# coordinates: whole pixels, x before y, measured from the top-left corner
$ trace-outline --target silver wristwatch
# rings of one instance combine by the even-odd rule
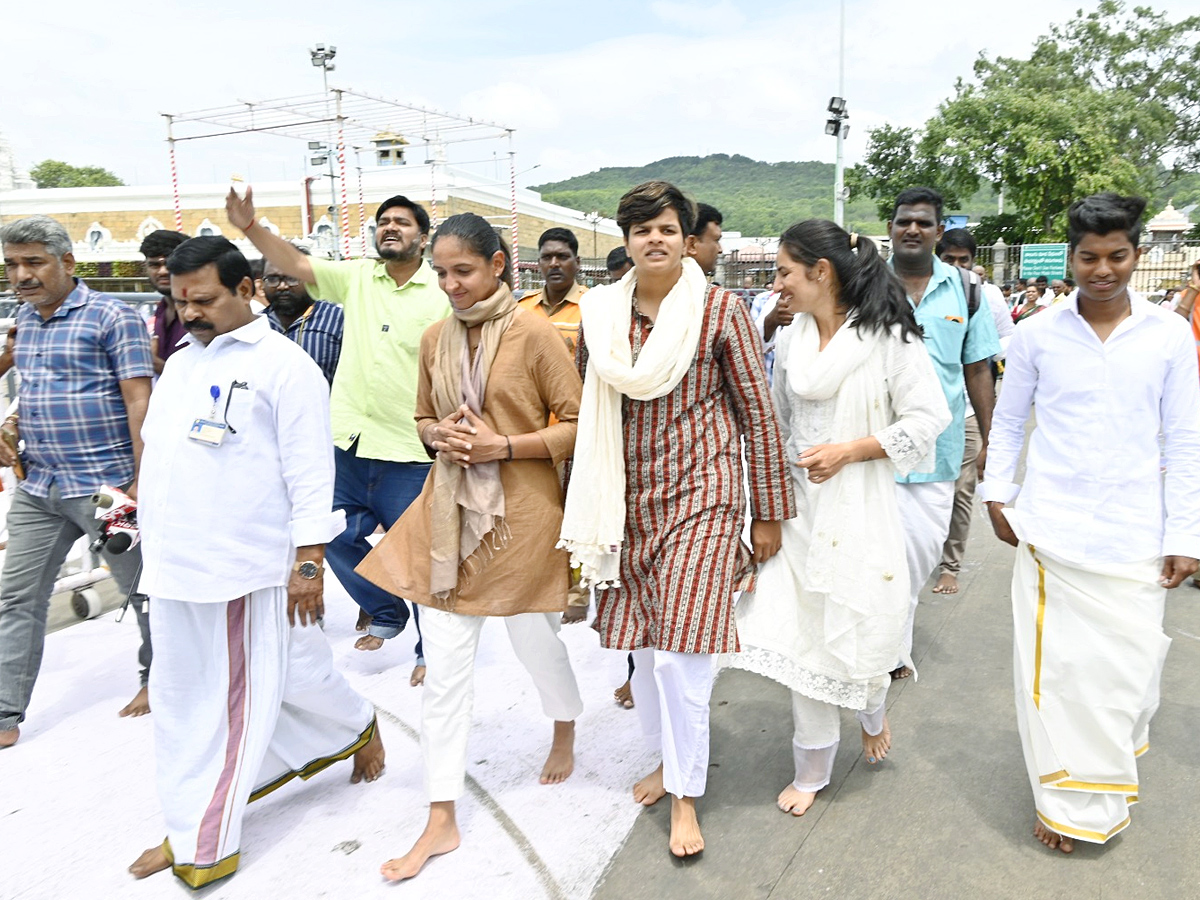
[[[301,578],[308,580],[315,580],[323,571],[323,565],[312,561],[302,561],[295,564],[293,571],[300,575]]]

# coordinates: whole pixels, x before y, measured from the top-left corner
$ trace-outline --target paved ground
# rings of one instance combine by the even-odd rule
[[[666,844],[670,813],[665,802],[641,815],[594,894],[596,900],[831,897],[843,900],[902,898],[1175,898],[1200,896],[1200,859],[1195,811],[1200,795],[1193,727],[1200,718],[1200,701],[1191,689],[1200,666],[1200,592],[1189,585],[1174,591],[1168,604],[1167,633],[1173,639],[1149,752],[1141,760],[1142,788],[1130,828],[1102,848],[1078,841],[1072,858],[1049,852],[1032,838],[1032,802],[1018,742],[1013,704],[1009,586],[1013,550],[993,539],[986,522],[977,513],[960,594],[944,598],[924,591],[916,623],[915,655],[921,679],[894,684],[888,703],[893,746],[887,761],[875,768],[865,764],[853,716],[846,715],[833,783],[799,821],[773,808],[774,797],[792,779],[790,704],[785,688],[750,673],[726,671],[715,688],[709,789],[700,813],[707,846],[702,859],[684,864],[669,857]]]

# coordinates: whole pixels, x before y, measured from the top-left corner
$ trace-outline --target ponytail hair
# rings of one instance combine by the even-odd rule
[[[871,239],[847,232],[829,220],[810,219],[795,224],[788,228],[780,238],[780,246],[794,260],[811,268],[821,259],[827,259],[837,275],[838,305],[847,310],[850,324],[858,330],[885,332],[899,325],[901,339],[907,341],[911,336],[923,340],[923,331],[917,323],[903,285],[882,258]]]
[[[452,236],[458,238],[472,253],[490,262],[498,250],[504,255],[504,268],[500,279],[512,289],[513,285],[512,258],[509,248],[498,232],[483,218],[473,213],[462,213],[450,217],[440,224],[431,242],[431,251],[440,238]]]

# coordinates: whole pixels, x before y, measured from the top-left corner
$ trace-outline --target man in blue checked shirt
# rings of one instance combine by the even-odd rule
[[[332,385],[341,351],[345,313],[339,305],[323,300],[315,300],[309,295],[306,285],[298,279],[284,273],[268,260],[264,260],[263,291],[269,305],[265,314],[273,330],[284,335],[302,347],[321,369],[328,383]],[[311,254],[307,248],[296,246],[305,257]]]
[[[133,307],[91,289],[73,276],[75,265],[70,237],[62,224],[43,216],[32,216],[0,227],[6,276],[23,303],[18,313],[15,363],[22,376],[19,392],[19,423],[26,477],[16,490],[7,521],[10,534],[0,580],[0,749],[16,743],[41,662],[49,597],[58,571],[72,545],[82,536],[98,537],[99,529],[89,497],[103,485],[116,486],[136,497],[136,474],[141,452],[140,431],[149,398],[154,371],[147,328]],[[119,715],[136,716],[149,712],[146,686],[151,657],[148,617],[142,602],[133,603],[143,638],[139,654],[142,689]],[[104,554],[122,594],[133,589],[141,555],[136,547],[121,554]],[[17,457],[6,445],[0,444],[0,465],[14,466]]]

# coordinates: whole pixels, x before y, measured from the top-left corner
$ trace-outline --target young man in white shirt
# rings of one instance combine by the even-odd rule
[[[1036,808],[1035,836],[1049,847],[1070,854],[1076,839],[1102,844],[1129,824],[1129,808],[1139,794],[1136,757],[1148,748],[1148,724],[1158,705],[1159,682],[1169,640],[1161,629],[1166,593],[1196,571],[1200,554],[1200,380],[1191,333],[1180,317],[1133,294],[1128,286],[1140,255],[1144,199],[1099,194],[1074,203],[1069,212],[1069,249],[1079,292],[1017,328],[1008,349],[1004,387],[995,410],[981,494],[998,538],[1018,547],[1012,585],[1015,638],[1014,669],[1018,726]],[[1036,402],[1037,426],[1030,439],[1023,485],[1015,484],[1027,417]]]
[[[353,782],[372,781],[383,771],[384,753],[371,706],[333,669],[331,651],[316,623],[323,613],[322,575],[325,546],[344,528],[345,512],[333,509],[334,467],[326,380],[305,351],[250,311],[253,284],[247,259],[224,237],[197,237],[179,246],[169,257],[172,297],[189,342],[169,359],[152,397],[142,432],[145,447],[139,493],[139,519],[143,535],[143,572],[140,588],[149,595],[157,652],[149,689],[154,717],[157,775],[168,839],[143,853],[129,869],[140,878],[169,867],[193,889],[207,885],[236,872],[244,806],[297,776],[308,778],[337,761],[354,756]]]

